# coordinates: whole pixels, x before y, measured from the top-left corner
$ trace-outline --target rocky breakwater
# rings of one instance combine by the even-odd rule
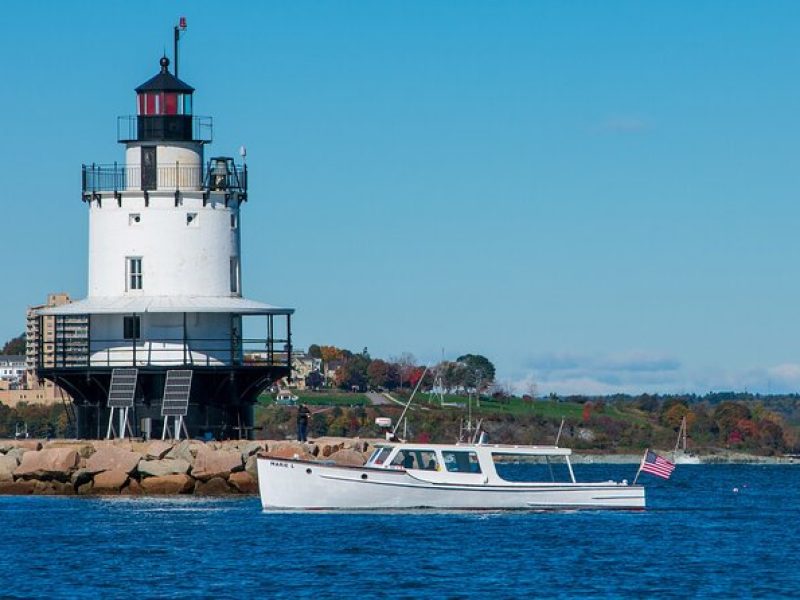
[[[192,494],[209,496],[257,493],[256,456],[330,461],[337,464],[361,466],[371,451],[369,442],[357,439],[337,438],[321,438],[309,443],[286,441],[250,441],[204,442],[189,440],[179,442],[104,441],[57,440],[48,442],[32,440],[14,441],[0,441],[0,495],[159,495]]]

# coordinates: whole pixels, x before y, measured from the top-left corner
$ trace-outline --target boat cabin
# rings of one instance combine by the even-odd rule
[[[553,483],[576,483],[569,457],[572,450],[553,446],[530,446],[471,444],[404,444],[378,445],[366,463],[366,468],[404,470],[418,478],[434,482],[454,482],[509,485],[549,481]]]

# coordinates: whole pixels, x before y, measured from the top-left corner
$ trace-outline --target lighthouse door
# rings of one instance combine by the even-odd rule
[[[156,150],[156,146],[141,146],[141,190],[155,190],[157,187]]]

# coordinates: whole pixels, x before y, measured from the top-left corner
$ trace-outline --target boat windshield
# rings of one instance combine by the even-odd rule
[[[492,456],[497,475],[504,480],[512,482],[546,482],[567,483],[572,481],[565,456],[542,456],[520,455],[500,453],[493,453]]]
[[[427,449],[409,449],[400,451],[396,456],[392,462],[392,466],[408,469],[430,470],[434,471],[439,469],[438,462],[434,451]]]
[[[383,447],[381,448],[376,448],[369,460],[366,464],[373,465],[383,465],[386,460],[392,451],[392,447]]]

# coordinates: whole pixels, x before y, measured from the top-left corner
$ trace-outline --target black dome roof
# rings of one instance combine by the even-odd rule
[[[169,59],[165,57],[160,58],[161,72],[136,88],[136,93],[155,91],[194,93],[194,88],[177,78],[169,72],[168,68],[169,64]]]

